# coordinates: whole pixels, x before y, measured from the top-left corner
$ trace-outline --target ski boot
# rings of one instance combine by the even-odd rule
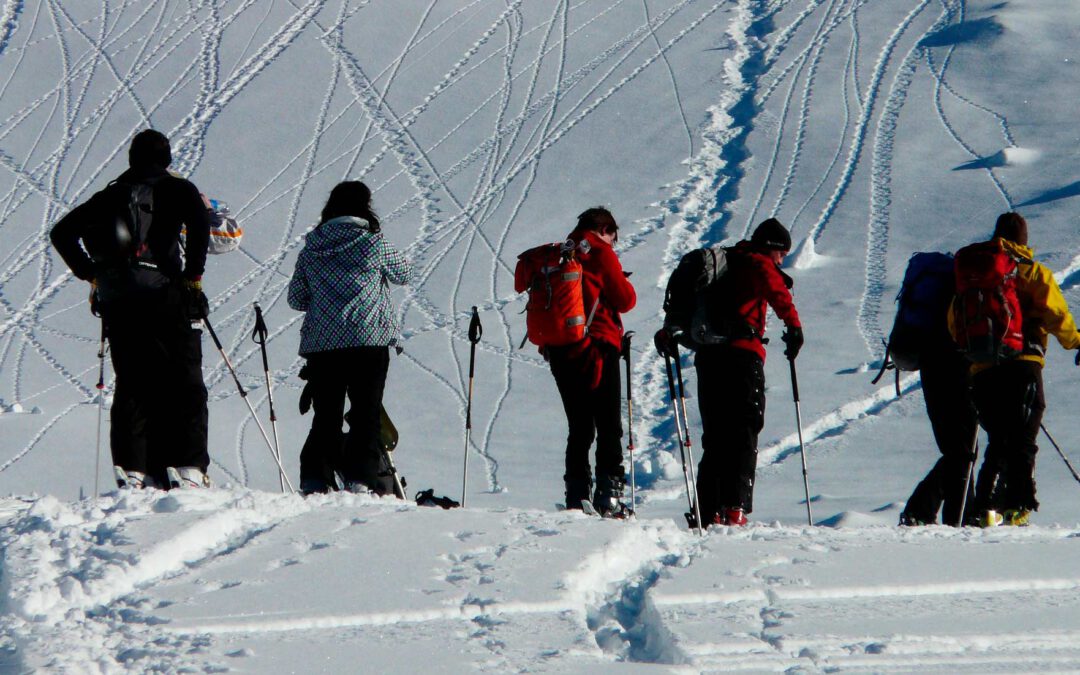
[[[1007,509],[1002,513],[1003,524],[1009,526],[1028,526],[1032,511],[1026,509]]]
[[[209,488],[211,485],[208,475],[200,468],[191,466],[183,467],[166,467],[166,473],[170,489],[187,488]]]
[[[726,508],[724,514],[725,524],[729,526],[738,527],[746,526],[748,523],[744,510],[741,508]]]
[[[979,527],[985,528],[996,527],[1002,525],[1004,521],[1004,517],[995,510],[991,509],[985,511],[979,516],[978,523]]]
[[[565,493],[565,508],[568,510],[584,510],[583,504],[589,502],[593,486],[591,478],[587,477],[583,478],[573,478],[564,475]]]
[[[114,468],[114,475],[118,488],[123,489],[135,489],[154,488],[158,487],[156,481],[150,476],[140,471],[128,471],[117,465]]]
[[[597,514],[604,518],[627,519],[632,513],[632,509],[622,501],[625,482],[621,477],[602,475],[597,478],[596,489],[592,504]]]
[[[932,520],[924,519],[907,512],[902,512],[899,521],[899,526],[911,527],[932,525],[937,524]]]

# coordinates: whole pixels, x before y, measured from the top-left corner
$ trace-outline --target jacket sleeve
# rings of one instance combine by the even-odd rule
[[[292,309],[303,312],[308,311],[310,305],[311,295],[305,271],[306,267],[303,251],[301,251],[301,255],[298,257],[295,270],[290,282],[288,290],[287,302]]]
[[[210,235],[210,217],[208,209],[198,189],[191,183],[185,180],[182,184],[180,199],[182,221],[186,227],[185,264],[183,276],[188,279],[198,279],[204,274]]]
[[[1064,349],[1080,349],[1080,334],[1060,288],[1049,269],[1037,262],[1033,262],[1029,273],[1024,275],[1026,290],[1029,296],[1031,318],[1037,320],[1047,333],[1054,335]]]
[[[602,295],[612,310],[619,313],[629,312],[636,304],[636,291],[624,273],[620,262],[614,251],[608,247],[598,247],[593,249],[594,254],[598,254],[600,258],[598,266],[602,281]]]
[[[787,327],[801,327],[801,322],[792,297],[781,271],[770,261],[764,265],[765,297],[768,303]]]
[[[94,220],[95,201],[96,195],[90,200],[77,206],[59,220],[51,229],[50,238],[53,245],[61,257],[76,277],[82,280],[91,281],[95,275],[95,267],[93,261],[80,242],[84,235],[85,227]]]
[[[409,281],[412,275],[412,266],[405,257],[384,239],[380,238],[382,267],[385,278],[391,283],[399,285],[404,285]]]

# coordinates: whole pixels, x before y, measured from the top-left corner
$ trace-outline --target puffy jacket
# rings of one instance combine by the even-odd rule
[[[411,267],[403,255],[392,247],[379,233],[370,231],[366,220],[347,216],[326,221],[307,234],[305,244],[298,257],[294,274],[289,284],[288,303],[294,309],[306,313],[301,328],[300,355],[359,346],[387,346],[394,343],[398,334],[389,295],[388,283],[405,284],[411,275]]]
[[[731,277],[732,301],[735,313],[755,333],[756,337],[735,339],[730,343],[732,347],[747,350],[757,354],[764,362],[765,356],[765,346],[761,339],[765,332],[768,306],[772,308],[787,327],[801,327],[801,323],[789,289],[792,284],[790,277],[783,273],[766,252],[760,250],[750,242],[743,240],[727,251],[728,272]]]
[[[620,314],[630,311],[636,305],[636,292],[624,273],[620,262],[612,247],[594,232],[571,233],[570,238],[579,243],[578,251],[583,271],[582,291],[586,316],[595,308],[587,333],[592,340],[609,344],[617,349],[621,348],[623,329]],[[582,251],[584,247],[580,245],[582,241],[587,242],[588,251]]]
[[[1044,365],[1044,357],[1048,343],[1048,337],[1052,333],[1064,349],[1080,349],[1080,334],[1060,288],[1049,269],[1034,260],[1034,253],[1031,248],[1003,238],[997,238],[1005,250],[1018,259],[1016,289],[1023,319],[1022,331],[1024,342],[1023,352],[1015,358],[1032,361]],[[971,372],[979,372],[994,364],[974,364]],[[956,335],[952,311],[949,315],[950,334]]]

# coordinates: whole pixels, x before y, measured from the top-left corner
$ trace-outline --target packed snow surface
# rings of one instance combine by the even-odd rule
[[[1080,486],[1048,443],[1038,458],[1039,511],[1028,528],[895,527],[909,492],[937,458],[916,373],[872,386],[906,261],[914,250],[951,250],[988,236],[998,213],[1018,209],[1029,221],[1031,242],[1074,306],[1080,305],[1080,244],[1072,200],[1080,195],[1076,124],[1075,2],[977,0],[162,0],[155,2],[0,1],[0,495],[0,604],[0,672],[323,672],[1080,671]],[[99,395],[99,323],[87,312],[87,286],[70,275],[47,241],[52,223],[124,170],[129,137],[150,125],[172,138],[175,169],[231,207],[246,232],[240,251],[210,259],[205,279],[212,321],[263,425],[269,426],[267,378],[252,332],[256,300],[270,323],[269,370],[285,467],[294,479],[309,419],[297,414],[299,321],[283,300],[295,258],[331,187],[345,177],[369,183],[387,235],[418,267],[412,284],[395,292],[404,351],[392,360],[385,402],[402,435],[395,458],[410,487],[460,499],[463,452],[469,456],[468,508],[448,511],[364,495],[282,495],[270,451],[213,343],[204,339],[204,373],[210,392],[211,490],[115,491],[108,465],[108,411],[114,383],[107,361]],[[676,442],[663,363],[651,346],[667,277],[683,253],[699,245],[737,242],[769,215],[791,227],[795,248],[787,263],[808,341],[797,362],[803,442],[800,447],[790,374],[771,327],[767,416],[750,527],[687,531],[682,451]],[[579,212],[598,203],[610,207],[621,225],[618,251],[640,295],[630,314],[637,520],[616,523],[556,509],[562,498],[564,414],[546,365],[524,337],[523,299],[513,292],[512,273],[519,251],[566,236]],[[1069,355],[1052,343],[1046,369],[1047,427],[1070,460],[1080,461],[1080,418],[1070,413],[1080,379]],[[484,322],[471,397],[472,435],[465,448],[471,306]],[[695,373],[686,363],[693,458],[701,458]],[[804,496],[802,457],[808,464],[809,505]]]

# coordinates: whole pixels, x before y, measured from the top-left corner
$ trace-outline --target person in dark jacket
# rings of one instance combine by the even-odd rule
[[[941,456],[926,476],[920,481],[907,501],[900,518],[900,524],[910,526],[935,524],[940,509],[942,524],[958,527],[966,521],[962,512],[973,514],[975,508],[974,481],[969,480],[974,454],[978,420],[970,389],[969,363],[952,343],[922,357],[920,365],[920,376],[925,405],[935,440]]]
[[[621,314],[630,311],[636,305],[636,293],[612,248],[618,237],[618,226],[610,210],[595,206],[579,214],[576,226],[568,238],[577,244],[577,254],[582,266],[582,293],[586,312],[590,317],[586,338],[578,343],[562,347],[546,347],[545,351],[563,403],[568,425],[564,480],[567,509],[581,509],[583,502],[589,500],[601,515],[621,516],[627,512],[622,503],[625,480],[622,452],[621,395],[619,360],[623,333]],[[596,481],[594,494],[589,452],[595,438],[596,444]]]
[[[771,218],[757,226],[749,241],[741,241],[726,251],[727,270],[721,282],[713,287],[713,297],[707,299],[711,314],[725,320],[715,322],[736,326],[727,343],[700,347],[696,352],[695,365],[698,382],[698,401],[702,422],[702,455],[697,472],[697,494],[703,525],[746,525],[746,514],[753,511],[753,493],[756,470],[758,434],[763,427],[765,410],[764,341],[767,308],[771,307],[785,324],[785,356],[794,361],[803,343],[801,323],[790,292],[792,280],[779,268],[791,247],[790,233],[777,219]],[[663,329],[656,334],[656,345],[661,354],[672,354],[672,338]]]
[[[389,349],[399,336],[387,284],[405,284],[411,276],[411,265],[382,235],[378,218],[371,208],[371,191],[363,182],[345,181],[334,187],[321,215],[321,223],[308,233],[288,289],[288,304],[305,315],[301,329],[300,355],[304,357],[314,412],[312,426],[300,455],[300,490],[307,495],[336,489],[335,471],[341,474],[346,491],[389,493],[379,475],[383,470],[379,438],[381,405],[389,363]],[[348,438],[343,440],[342,427],[346,397],[350,402]]]
[[[192,325],[208,316],[208,302],[201,288],[209,237],[209,213],[200,192],[192,183],[166,171],[172,160],[169,140],[157,130],[143,130],[133,138],[129,151],[129,170],[57,222],[50,233],[53,245],[76,277],[92,284],[94,310],[102,315],[116,377],[116,388],[111,413],[111,446],[118,484],[134,487],[165,485],[165,467],[177,467],[184,485],[208,486],[207,393],[202,376],[201,331]],[[185,226],[187,234],[182,257],[179,232]]]

